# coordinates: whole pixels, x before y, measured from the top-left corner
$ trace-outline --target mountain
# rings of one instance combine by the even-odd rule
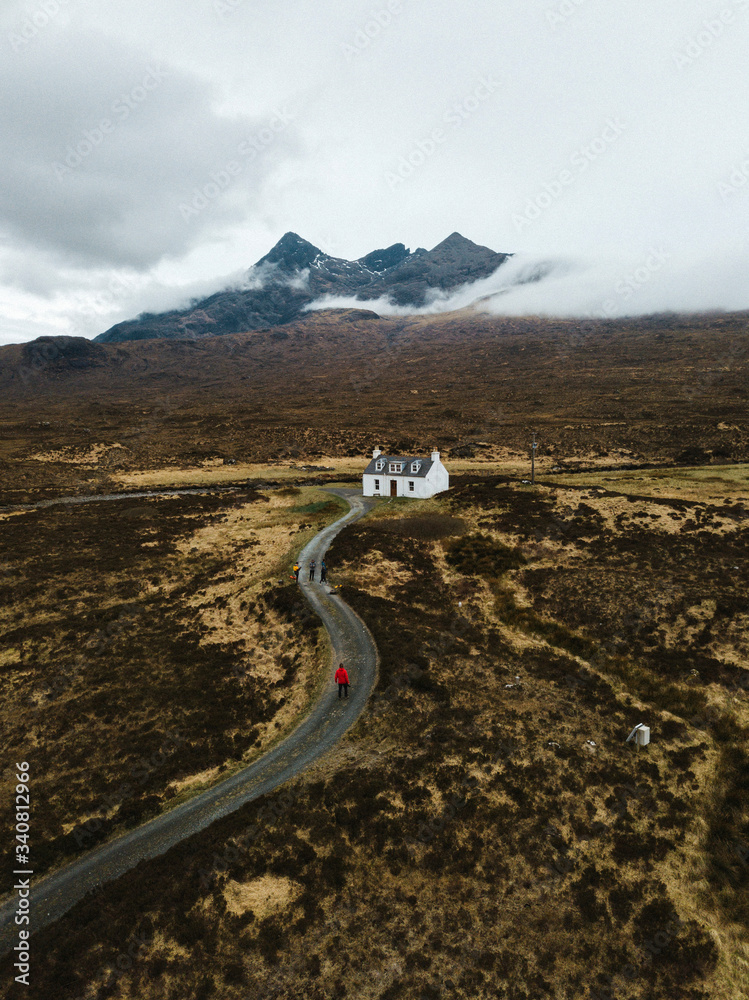
[[[371,299],[386,295],[396,304],[404,306],[423,306],[430,290],[448,291],[461,285],[490,275],[509,258],[510,254],[497,253],[486,247],[480,246],[455,232],[429,252],[420,249],[405,257],[394,267],[384,272],[359,294],[358,298]]]
[[[306,306],[326,295],[354,297],[365,302],[386,297],[399,306],[423,307],[432,290],[447,291],[491,274],[511,256],[474,243],[456,232],[429,251],[419,248],[412,252],[401,243],[373,251],[361,258],[351,261],[329,255],[293,232],[289,232],[250,269],[241,285],[220,291],[183,309],[157,314],[143,314],[135,319],[119,323],[94,339],[99,342],[108,343],[156,338],[187,339],[213,335],[222,335],[286,324],[297,318]]]

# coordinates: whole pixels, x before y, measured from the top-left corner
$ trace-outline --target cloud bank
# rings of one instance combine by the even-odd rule
[[[517,254],[488,277],[448,292],[432,290],[424,307],[412,308],[395,305],[386,296],[375,300],[359,300],[354,297],[326,296],[308,305],[308,311],[335,308],[369,308],[383,315],[435,315],[471,308],[497,315],[518,316],[527,315],[590,318],[617,318],[665,312],[710,312],[718,310],[749,310],[749,257],[728,251],[722,256],[704,257],[680,254],[654,244],[646,253],[629,257],[594,259]]]
[[[4,0],[0,22],[0,342],[73,329],[91,336],[160,302],[164,309],[184,303],[186,289],[248,269],[289,229],[347,260],[388,245],[434,246],[453,230],[524,261],[556,260],[555,274],[536,286],[497,290],[503,309],[593,314],[611,299],[612,314],[646,309],[745,308],[745,263],[749,254],[749,141],[747,137],[749,0],[685,0],[664,4],[547,0],[470,0],[459,6],[451,0],[319,0],[313,7],[291,0],[262,4],[241,0],[107,0]],[[653,252],[671,255],[629,294],[623,289],[631,270],[646,268]],[[97,328],[77,305],[92,309],[125,280],[132,290],[117,293]]]

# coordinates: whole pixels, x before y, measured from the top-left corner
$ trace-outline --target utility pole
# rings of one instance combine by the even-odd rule
[[[536,440],[536,434],[534,430],[533,436],[533,440],[531,448],[531,484],[535,484],[535,458],[536,450],[538,446]]]

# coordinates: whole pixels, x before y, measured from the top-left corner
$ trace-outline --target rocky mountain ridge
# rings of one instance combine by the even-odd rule
[[[419,248],[412,252],[401,242],[351,261],[331,256],[290,231],[250,269],[241,285],[220,291],[183,309],[157,314],[143,314],[135,319],[119,323],[95,338],[97,342],[107,343],[156,338],[185,339],[228,334],[286,324],[299,317],[305,307],[326,296],[343,296],[369,302],[385,297],[398,306],[419,308],[428,302],[430,294],[448,291],[491,274],[511,256],[476,244],[455,232],[431,250]]]

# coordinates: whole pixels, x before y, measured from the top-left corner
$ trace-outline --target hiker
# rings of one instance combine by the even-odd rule
[[[320,581],[322,583],[326,582],[327,578],[327,568],[325,560],[322,560],[321,564]]]
[[[312,560],[309,565],[309,581],[314,581],[316,564],[315,560]]]
[[[293,571],[295,579],[298,583],[300,570],[301,569],[300,565],[296,562],[293,567]]]
[[[347,699],[348,693],[349,679],[348,674],[342,662],[335,674],[335,681],[338,685],[338,698],[340,699],[343,691]]]

